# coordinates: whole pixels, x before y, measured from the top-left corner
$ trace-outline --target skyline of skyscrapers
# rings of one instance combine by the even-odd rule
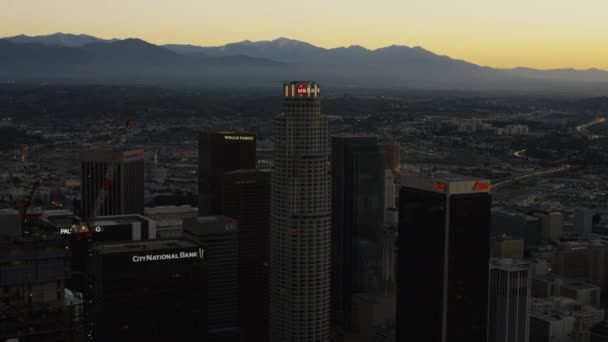
[[[308,81],[297,81],[283,84],[282,112],[275,118],[276,139],[275,144],[274,167],[271,190],[271,294],[270,327],[272,342],[329,342],[331,332],[330,327],[331,217],[331,181],[330,177],[328,121],[321,114],[319,84]]]
[[[400,141],[386,140],[391,134],[336,133],[330,137],[329,132],[349,132],[328,124],[345,125],[342,119],[320,115],[320,86],[311,80],[283,83],[282,111],[275,119],[274,139],[259,141],[252,133],[203,131],[199,138],[199,174],[194,163],[180,163],[167,178],[180,188],[174,202],[187,201],[188,205],[150,206],[141,213],[101,216],[80,225],[69,208],[43,211],[35,243],[46,244],[47,234],[65,236],[66,249],[59,254],[70,274],[54,283],[23,282],[14,284],[5,280],[17,275],[27,280],[31,271],[21,267],[22,255],[0,258],[2,266],[3,301],[48,299],[48,303],[83,301],[85,330],[94,340],[130,338],[202,340],[221,342],[253,341],[392,342],[414,340],[440,342],[529,342],[530,336],[569,338],[589,342],[590,327],[602,320],[607,287],[605,260],[608,256],[606,240],[592,232],[602,230],[593,211],[587,209],[511,212],[512,208],[491,211],[490,180],[448,174],[406,161],[401,179]],[[81,158],[81,192],[90,199],[83,207],[91,207],[97,182],[108,191],[107,208],[120,211],[140,197],[138,182],[141,150],[124,151],[99,151]],[[14,246],[22,242],[20,213],[14,210],[1,211],[0,237]],[[148,193],[163,193],[167,183],[146,183],[146,204],[160,204]],[[181,162],[196,155],[195,148],[166,157]],[[206,264],[191,267],[176,261],[197,256]],[[117,167],[112,183],[105,185],[102,179],[109,167]],[[199,211],[194,194],[193,183],[197,176],[201,181]],[[534,303],[534,328],[530,329],[531,295],[544,299]],[[185,304],[185,294],[196,289],[204,291]],[[457,168],[467,174],[491,174],[483,171]],[[569,317],[554,326],[553,314]],[[89,234],[69,234],[89,225]],[[548,309],[553,303],[565,304],[561,310]],[[253,126],[252,130],[264,135],[268,130]],[[184,318],[185,310],[192,310],[195,317]],[[260,161],[256,160],[257,149],[264,152]],[[489,262],[490,254],[502,260]],[[160,308],[177,312],[173,317]],[[551,331],[555,326],[563,330],[556,334]],[[137,315],[130,325],[128,315]],[[120,302],[130,306],[121,311]],[[146,321],[155,325],[146,330]],[[195,282],[185,286],[185,279]]]

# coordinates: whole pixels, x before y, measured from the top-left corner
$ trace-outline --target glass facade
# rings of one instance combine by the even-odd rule
[[[454,194],[403,187],[400,194],[399,254],[398,261],[397,326],[397,340],[420,340],[436,342],[455,341],[483,342],[487,339],[489,241],[491,199],[489,193]]]

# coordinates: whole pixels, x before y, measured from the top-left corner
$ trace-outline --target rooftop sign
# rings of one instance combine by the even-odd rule
[[[132,256],[132,261],[133,263],[172,260],[187,259],[200,258],[202,261],[204,258],[204,249],[199,247],[198,251],[184,251],[173,253],[160,254],[156,254],[136,255]]]
[[[307,94],[308,90],[307,87],[301,84],[297,86],[297,92],[299,95],[303,95]]]
[[[446,184],[440,182],[436,182],[433,187],[433,190],[437,192],[446,192],[446,188],[447,188]]]
[[[252,136],[234,135],[224,135],[224,139],[227,140],[236,140],[249,141],[254,140],[254,137]]]
[[[484,182],[476,182],[472,190],[478,192],[485,191],[489,191],[490,189],[490,183]]]
[[[318,97],[320,94],[320,89],[319,85],[313,82],[304,81],[302,82],[296,82],[286,83],[283,85],[284,93],[284,97]]]

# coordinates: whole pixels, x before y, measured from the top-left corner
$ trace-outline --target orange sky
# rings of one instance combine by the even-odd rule
[[[322,47],[347,46],[353,44],[374,48],[395,44],[413,46],[418,45],[434,52],[484,65],[498,67],[526,66],[540,68],[560,68],[564,67],[608,69],[608,0],[350,0],[291,0],[287,1],[269,0],[36,0],[0,0],[0,36],[49,34],[54,32],[85,33],[105,38],[138,37],[153,43],[185,43],[199,45],[217,45],[244,40],[265,40],[284,37],[306,41]]]

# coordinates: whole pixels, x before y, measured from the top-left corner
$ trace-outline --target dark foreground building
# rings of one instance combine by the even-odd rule
[[[239,169],[256,169],[256,136],[250,133],[236,132],[201,132],[199,136],[199,216],[220,215],[222,206],[221,196],[223,173]]]
[[[351,328],[353,297],[355,293],[371,293],[380,290],[381,276],[380,264],[382,247],[384,210],[384,153],[378,140],[375,136],[352,135],[337,135],[331,137],[332,211],[332,277],[331,281],[332,315],[333,322],[344,328]]]
[[[67,282],[67,287],[73,291],[82,292],[86,283],[85,271],[89,254],[89,250],[92,244],[98,242],[111,242],[128,241],[151,240],[156,239],[156,222],[148,218],[138,214],[130,215],[100,216],[92,223],[93,227],[92,231],[87,233],[78,233],[79,227],[74,226],[69,234],[72,253],[72,260],[71,277]]]
[[[590,328],[590,342],[608,342],[608,322],[604,321],[604,322],[599,323]]]
[[[272,170],[250,169],[224,173],[222,210],[223,214],[238,221],[238,272],[239,294],[239,323],[242,336],[247,340],[268,341],[270,295],[269,290],[270,236],[270,185]]]
[[[400,195],[399,239],[396,341],[454,342],[458,341],[477,342],[487,342],[490,207],[491,202],[489,181],[455,177],[436,179],[416,177],[403,177]]]
[[[163,240],[161,241],[136,241],[108,243],[98,243],[92,247],[87,272],[89,284],[85,291],[85,313],[89,324],[87,333],[92,341],[206,341],[207,263],[206,249],[199,244],[186,240]]]
[[[57,237],[47,237],[43,239],[34,238],[30,239],[9,239],[0,236],[0,341],[58,342],[72,340],[74,331],[72,308],[66,305],[64,296],[65,280],[69,278],[70,258],[70,252],[64,239]]]
[[[184,236],[206,246],[209,256],[207,260],[208,270],[208,294],[206,298],[207,303],[206,307],[208,320],[206,328],[210,341],[230,341],[239,336],[239,318],[238,305],[239,301],[238,272],[238,223],[231,218],[220,216],[207,216],[194,219],[184,219]]]

